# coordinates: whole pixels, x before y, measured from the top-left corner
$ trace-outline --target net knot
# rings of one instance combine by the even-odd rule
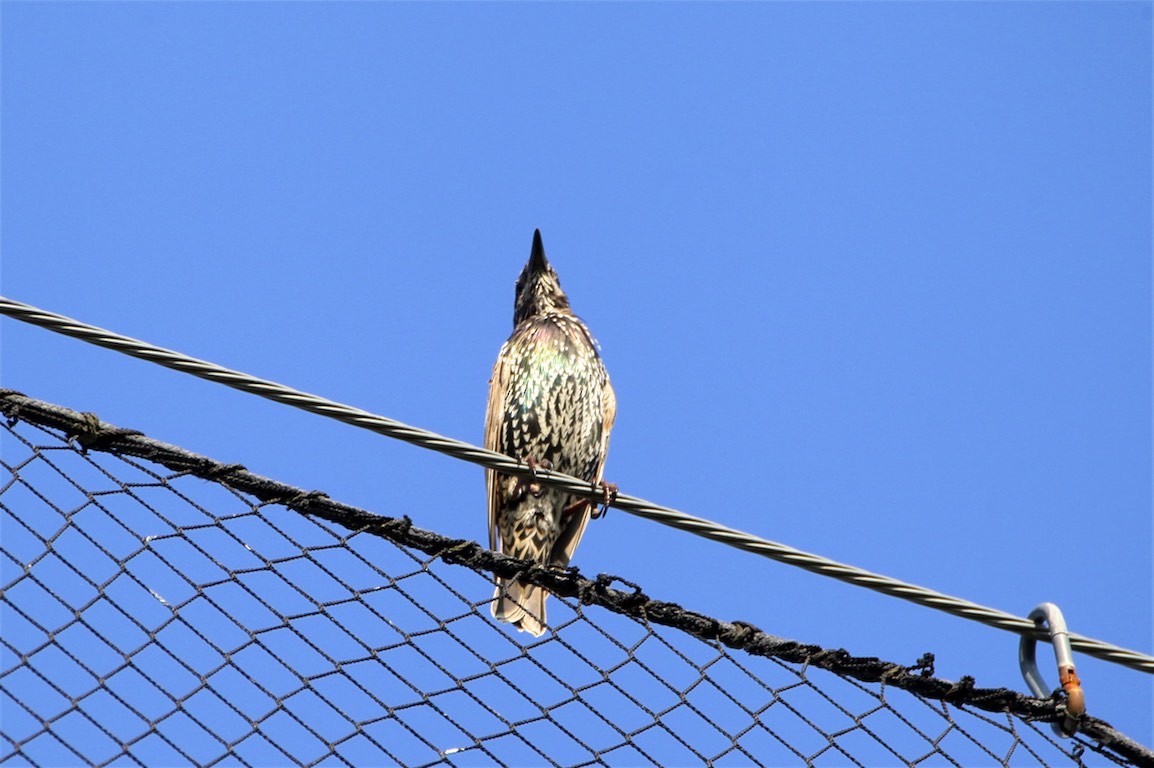
[[[407,536],[412,527],[412,520],[406,515],[396,518],[383,519],[376,524],[376,528],[386,536],[391,539],[399,537]]]
[[[964,703],[970,700],[973,696],[975,685],[975,679],[971,676],[963,676],[958,682],[951,685],[943,697],[945,701],[953,703],[957,702]]]
[[[330,499],[327,493],[314,490],[309,492],[300,493],[290,497],[283,502],[286,507],[295,511],[302,512],[307,512],[312,505],[318,501]]]
[[[899,664],[893,663],[887,663],[878,677],[878,681],[884,684],[889,682],[890,678],[896,677],[900,678],[909,674],[909,668]]]
[[[248,471],[244,465],[237,463],[231,464],[213,464],[203,467],[198,474],[205,479],[216,481],[223,481],[231,474]]]
[[[7,388],[0,388],[0,398],[4,398],[0,405],[0,412],[2,412],[6,419],[8,427],[13,427],[19,420],[21,409],[21,403],[8,400],[9,396],[26,397],[23,393]]]
[[[847,650],[843,648],[838,648],[834,649],[823,649],[811,655],[811,660],[822,663],[828,663],[835,662],[841,664],[849,661],[851,657]]]
[[[68,442],[78,445],[81,453],[86,454],[89,449],[101,449],[109,447],[112,442],[121,437],[144,434],[138,430],[116,427],[102,423],[95,413],[83,411],[80,415],[80,421],[73,425],[66,436]]]
[[[595,604],[616,604],[626,607],[637,608],[649,602],[649,597],[644,593],[639,585],[615,575],[600,573],[593,581],[579,583],[577,591],[578,598],[584,605]],[[632,594],[609,594],[614,582],[619,582],[632,590]]]
[[[763,635],[762,631],[757,627],[749,623],[740,621],[722,623],[717,634],[718,639],[728,647],[737,648],[746,648],[754,639]]]
[[[477,543],[466,539],[459,539],[447,543],[444,549],[439,553],[442,560],[447,563],[452,564],[463,564],[471,562],[475,557],[480,548]]]
[[[645,597],[641,587],[635,583],[616,575],[601,573],[596,577],[595,582],[597,589],[603,593],[612,586],[613,582],[618,582],[632,590],[634,596],[638,596]]]
[[[917,671],[921,677],[933,677],[935,673],[935,655],[931,652],[926,652],[912,665],[907,668],[907,671],[911,673]]]

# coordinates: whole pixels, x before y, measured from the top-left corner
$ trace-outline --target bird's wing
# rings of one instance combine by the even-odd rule
[[[603,417],[601,439],[601,460],[596,470],[595,481],[603,480],[603,471],[608,451],[610,433],[615,421],[617,406],[615,393],[606,374],[602,393]]]
[[[590,518],[591,508],[586,507],[580,514],[576,514],[565,530],[563,530],[553,551],[553,563],[564,567],[568,565],[581,539]],[[598,484],[603,478],[603,472],[607,456],[610,433],[616,417],[616,397],[606,374],[601,396],[602,408],[602,423],[599,459],[594,472],[593,482]]]
[[[511,373],[506,354],[507,343],[500,351],[491,376],[485,422],[484,447],[489,450],[502,453],[501,436],[506,397]],[[488,510],[489,548],[497,551],[500,540],[497,526],[498,518],[499,497],[498,474],[494,470],[486,469],[486,479]]]

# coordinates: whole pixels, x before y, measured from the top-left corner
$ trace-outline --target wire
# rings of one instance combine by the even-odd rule
[[[305,392],[178,353],[0,296],[0,314],[52,331],[288,405],[508,474],[528,475],[527,465],[504,455]],[[610,505],[625,512],[796,567],[1023,636],[1045,640],[1049,637],[1028,619],[815,555],[698,517],[620,493]],[[1071,632],[1071,646],[1082,653],[1154,675],[1154,657]],[[539,468],[535,472],[538,481],[585,498],[601,500],[602,490],[574,477]]]

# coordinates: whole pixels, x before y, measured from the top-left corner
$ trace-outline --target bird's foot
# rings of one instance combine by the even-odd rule
[[[521,500],[526,494],[530,494],[536,497],[540,497],[542,493],[542,487],[540,483],[536,482],[536,470],[539,468],[550,470],[554,467],[549,460],[539,460],[532,457],[527,457],[524,462],[529,467],[529,478],[519,478],[512,494],[514,500]]]
[[[552,462],[546,459],[539,460],[532,457],[528,457],[524,461],[529,468],[531,475],[535,475],[536,468],[542,468],[548,470],[552,470],[553,466]]]

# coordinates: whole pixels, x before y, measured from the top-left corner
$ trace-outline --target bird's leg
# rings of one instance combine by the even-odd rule
[[[619,490],[616,484],[606,482],[602,480],[594,484],[592,488],[601,490],[603,497],[600,508],[589,499],[580,499],[567,506],[563,511],[564,519],[568,520],[570,515],[581,512],[587,507],[593,519],[601,518],[607,514],[609,506],[616,498]]]
[[[542,492],[542,487],[536,480],[536,469],[539,467],[550,471],[553,467],[552,462],[546,459],[538,460],[529,456],[526,460],[526,462],[530,469],[530,477],[531,481],[528,486],[528,491],[535,497],[540,497]]]
[[[535,497],[540,497],[542,492],[541,484],[536,481],[536,469],[540,467],[551,471],[553,464],[548,460],[539,460],[532,457],[528,457],[524,460],[529,469],[530,475],[527,483],[525,478],[518,478],[518,479],[511,496],[514,501],[520,501],[527,493],[531,494]]]
[[[591,507],[592,503],[586,499],[579,499],[566,506],[562,511],[562,520],[566,522],[570,519],[572,515],[584,511],[587,507]]]

